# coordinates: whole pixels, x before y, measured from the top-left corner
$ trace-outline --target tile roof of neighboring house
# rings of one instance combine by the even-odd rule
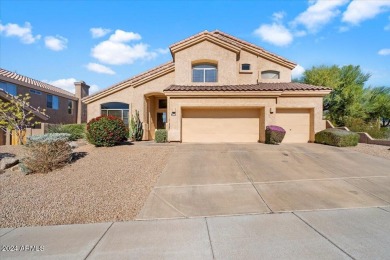
[[[331,90],[330,88],[300,83],[260,83],[256,84],[236,85],[171,85],[163,91],[187,91],[191,92],[202,91],[263,91],[312,91],[327,90]]]
[[[29,105],[25,108],[30,111],[36,116],[44,120],[48,120],[50,117],[37,109],[38,108],[33,107]],[[10,101],[10,100],[15,97],[13,96],[2,89],[0,89],[0,98],[3,99]]]
[[[20,85],[27,84],[32,85],[41,89],[43,90],[41,91],[49,90],[53,92],[60,93],[60,94],[72,97],[74,100],[75,96],[73,93],[72,93],[44,82],[33,79],[7,70],[0,68],[0,79],[6,80],[9,79],[20,82]]]
[[[115,91],[122,88],[124,84],[129,84],[135,83],[155,74],[174,67],[174,65],[173,60],[169,62],[165,63],[149,70],[120,82],[105,89],[88,96],[83,101],[87,101],[99,95],[103,94],[107,92]]]

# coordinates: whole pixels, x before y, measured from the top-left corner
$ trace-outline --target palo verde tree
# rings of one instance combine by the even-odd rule
[[[314,67],[311,69],[305,71],[301,81],[308,84],[319,85],[332,88],[333,90],[324,100],[324,110],[330,120],[338,125],[345,125],[347,118],[365,118],[365,113],[364,108],[362,102],[361,103],[364,93],[364,83],[370,78],[370,74],[366,74],[362,72],[360,66],[356,66],[350,65],[341,67],[334,65],[332,66],[324,66]]]
[[[390,87],[386,87],[382,86],[383,87],[374,87],[365,89],[362,101],[366,113],[369,120],[377,121],[378,124],[381,123],[382,127],[386,127],[390,126]]]
[[[34,114],[32,109],[29,104],[30,95],[29,94],[14,96],[7,94],[8,100],[4,100],[0,99],[0,128],[5,131],[6,130],[14,130],[18,140],[18,144],[23,144],[23,135],[25,128],[33,126],[38,122],[34,122]],[[39,110],[36,112],[44,112],[43,110]]]

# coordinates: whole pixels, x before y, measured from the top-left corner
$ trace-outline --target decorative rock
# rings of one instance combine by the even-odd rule
[[[78,147],[78,146],[77,142],[71,141],[73,142],[69,142],[69,144],[73,150],[74,149]]]
[[[16,165],[12,167],[11,170],[12,171],[19,171],[20,170],[19,165]]]
[[[0,170],[4,170],[16,165],[19,163],[19,159],[14,158],[10,157],[7,157],[3,158],[0,162]]]

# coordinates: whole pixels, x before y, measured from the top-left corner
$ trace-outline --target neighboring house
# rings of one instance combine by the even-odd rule
[[[31,111],[34,116],[33,122],[46,122],[49,118],[48,116],[37,109],[38,108],[33,107],[30,105],[31,106],[26,106],[26,110]],[[0,88],[0,101],[8,102],[11,101],[14,96],[15,95],[10,95],[9,93],[4,90]],[[0,145],[4,145],[10,142],[10,140],[9,139],[7,143],[7,136],[6,129],[1,129],[0,127]]]
[[[36,108],[45,109],[45,113],[49,118],[44,122],[49,123],[61,123],[66,124],[86,122],[87,118],[86,111],[86,106],[81,101],[82,98],[88,96],[90,87],[83,82],[75,82],[75,89],[76,94],[74,94],[62,89],[40,81],[0,68],[0,89],[14,96],[21,94],[23,95],[27,93],[30,94],[31,98],[29,102],[31,106]]]
[[[119,116],[127,123],[130,110],[133,115],[135,110],[139,110],[144,129],[143,141],[154,139],[156,129],[168,129],[168,141],[187,142],[265,142],[265,126],[270,125],[280,125],[287,131],[284,142],[313,142],[315,133],[325,129],[322,106],[324,96],[331,92],[329,88],[291,82],[291,70],[297,65],[284,58],[269,52],[260,47],[219,31],[205,31],[170,46],[172,61],[124,81],[83,99],[87,106],[89,120],[103,114]]]

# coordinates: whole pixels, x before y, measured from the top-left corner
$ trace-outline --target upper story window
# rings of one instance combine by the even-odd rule
[[[193,65],[192,70],[192,82],[217,82],[217,66],[213,64],[203,63],[205,64],[201,64]]]
[[[41,95],[42,94],[41,91],[36,90],[34,89],[30,89],[30,93],[38,95]]]
[[[57,110],[59,109],[59,101],[58,96],[53,95],[49,95],[48,93],[47,98],[47,108],[51,108]]]
[[[270,70],[266,71],[262,71],[261,74],[261,78],[264,79],[279,79],[280,77],[280,73],[279,71],[275,71]]]
[[[159,99],[158,102],[158,108],[161,109],[166,109],[167,107],[167,99]]]
[[[250,64],[244,63],[246,64],[241,64],[241,70],[244,71],[250,71],[251,69],[251,68]]]
[[[2,89],[6,92],[14,96],[18,95],[17,94],[17,86],[11,83],[5,82],[0,81],[0,89]]]
[[[67,107],[68,111],[68,114],[73,114],[73,101],[72,100],[68,100],[68,109]]]

